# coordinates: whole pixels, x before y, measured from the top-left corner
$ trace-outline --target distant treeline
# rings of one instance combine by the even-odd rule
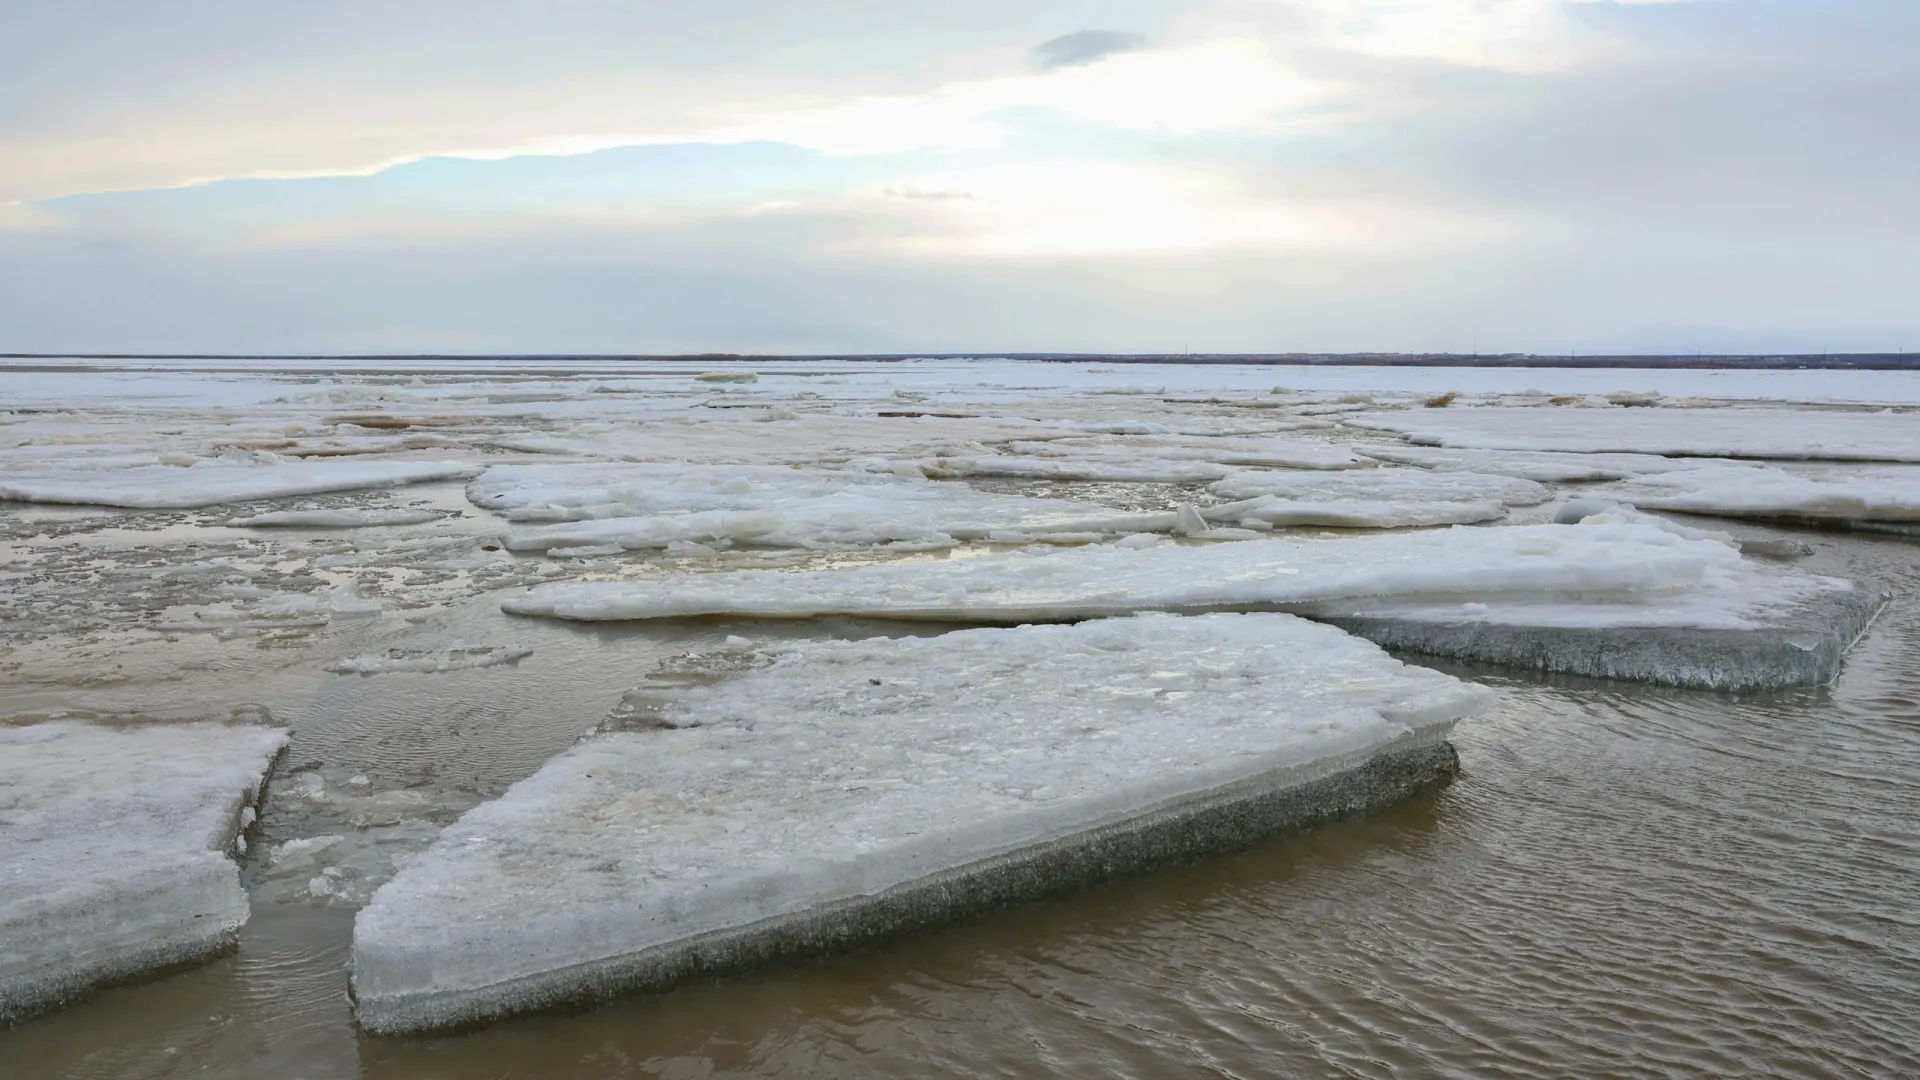
[[[1920,369],[1920,355],[1901,353],[1747,354],[1611,354],[1583,355],[1416,353],[1287,353],[1135,354],[1007,352],[1003,353],[775,354],[704,353],[689,354],[168,354],[0,353],[0,359],[31,360],[214,360],[391,362],[396,361],[469,362],[483,360],[568,363],[589,362],[681,362],[766,364],[803,361],[894,362],[913,360],[1008,359],[1065,363],[1314,366],[1400,366],[1449,367],[1775,369],[1828,369],[1895,370]]]

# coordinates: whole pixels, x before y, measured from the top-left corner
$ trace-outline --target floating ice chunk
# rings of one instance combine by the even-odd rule
[[[1846,654],[1888,599],[1879,585],[1806,575],[1749,563],[1711,574],[1699,587],[1681,592],[1568,598],[1507,598],[1478,603],[1348,603],[1317,606],[1310,613],[1386,647],[1561,673],[1737,692],[1823,684],[1836,677]]]
[[[1273,525],[1314,525],[1359,528],[1378,528],[1471,523],[1501,518],[1509,506],[1535,504],[1546,500],[1549,492],[1534,482],[1507,477],[1467,473],[1440,474],[1410,469],[1377,469],[1334,473],[1263,472],[1235,474],[1211,486],[1217,494],[1246,501],[1208,508],[1210,518],[1254,520]]]
[[[1368,597],[1552,595],[1568,592],[1632,592],[1694,588],[1716,569],[1739,562],[1739,553],[1724,544],[1681,538],[1648,524],[1475,528],[1337,539],[1269,539],[1208,549],[1169,545],[1140,549],[1110,545],[1039,554],[1019,553],[934,562],[903,562],[799,573],[768,571],[672,574],[641,581],[564,582],[542,585],[502,603],[507,612],[584,620],[615,620],[727,614],[782,618],[839,614],[981,622],[1053,621],[1154,610],[1204,610]]]
[[[943,456],[910,461],[871,462],[868,467],[900,475],[910,473],[936,479],[975,477],[1145,483],[1199,483],[1218,479],[1239,471],[1237,467],[1202,461],[1161,459],[1148,457],[1061,457],[980,455],[972,456]]]
[[[1083,502],[980,493],[962,485],[866,476],[850,482],[842,476],[773,469],[740,476],[737,470],[704,469],[701,480],[666,489],[638,485],[542,491],[545,501],[536,505],[528,487],[488,485],[472,497],[482,505],[514,505],[509,513],[577,519],[508,535],[503,544],[512,551],[675,549],[674,545],[728,543],[768,547],[824,548],[894,543],[946,545],[965,540],[1080,537],[1070,542],[1170,527],[1171,515],[1126,513]],[[665,475],[688,482],[695,471],[673,466]]]
[[[1225,498],[1242,499],[1269,496],[1305,500],[1396,500],[1446,502],[1490,502],[1511,506],[1533,505],[1546,501],[1549,491],[1535,482],[1504,476],[1463,472],[1435,473],[1412,469],[1379,468],[1362,471],[1331,473],[1269,472],[1243,472],[1211,485],[1211,490]]]
[[[392,648],[381,654],[342,658],[325,669],[330,672],[343,674],[440,673],[480,668],[513,662],[532,654],[533,649],[519,646],[456,646],[437,649],[414,649]]]
[[[288,739],[284,729],[209,722],[113,725],[60,721],[13,727],[0,725],[0,1025],[67,1003],[97,986],[208,957],[233,945],[249,911],[230,852],[234,851],[244,809],[256,802],[264,776]]]
[[[801,643],[735,679],[679,690],[663,729],[613,734],[576,745],[495,801],[472,809],[378,892],[356,919],[351,970],[360,1024],[381,1033],[465,1024],[562,1001],[657,987],[782,956],[832,950],[1197,854],[1246,844],[1278,831],[1391,803],[1451,772],[1450,727],[1489,703],[1488,691],[1395,661],[1364,641],[1286,615],[1266,614],[1105,620],[1072,626],[962,631],[931,638]]]
[[[235,527],[346,528],[378,526],[399,526],[421,524],[439,520],[442,515],[429,510],[387,509],[316,509],[266,512],[232,520],[228,524]]]
[[[1889,468],[1841,475],[1803,476],[1773,468],[1732,466],[1669,473],[1642,478],[1632,498],[1636,505],[1715,516],[1867,524],[1920,524],[1920,468]]]
[[[1416,466],[1440,472],[1462,472],[1501,475],[1542,482],[1604,481],[1626,479],[1661,472],[1697,468],[1698,459],[1676,459],[1637,453],[1584,453],[1548,451],[1441,449],[1427,447],[1366,445],[1353,448],[1362,455],[1386,462]]]
[[[134,508],[175,509],[335,491],[381,488],[431,481],[475,476],[480,467],[457,462],[371,461],[306,461],[295,463],[240,464],[227,461],[205,461],[190,467],[153,466],[112,470],[23,470],[0,476],[0,499],[49,503],[92,504]]]
[[[1366,414],[1348,419],[1354,426],[1398,432],[1417,442],[1439,446],[1507,450],[1605,452],[1715,457],[1920,462],[1920,413],[1740,408],[1638,408],[1578,409],[1531,407],[1477,407]]]
[[[1232,438],[1168,435],[1116,436],[1109,435],[1017,442],[1009,447],[1015,455],[1116,460],[1160,459],[1167,460],[1197,460],[1230,465],[1278,467],[1302,469],[1350,469],[1371,466],[1371,462],[1345,447],[1296,438]]]

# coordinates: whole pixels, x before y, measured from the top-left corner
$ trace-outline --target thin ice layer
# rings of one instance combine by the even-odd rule
[[[349,509],[317,509],[265,512],[227,522],[232,527],[299,528],[349,528],[415,525],[439,520],[444,516],[431,510],[389,509]]]
[[[1362,445],[1354,448],[1358,453],[1385,462],[1415,466],[1441,472],[1460,472],[1502,475],[1540,482],[1565,482],[1621,480],[1663,472],[1698,468],[1698,459],[1675,459],[1640,453],[1580,453],[1557,451],[1446,449],[1411,446]]]
[[[355,924],[352,979],[361,1023],[377,1032],[443,1026],[634,986],[664,986],[705,969],[739,967],[796,948],[805,952],[966,913],[982,879],[1002,878],[1002,896],[1028,896],[1080,882],[1071,854],[1200,810],[1253,805],[1266,794],[1353,771],[1384,752],[1436,746],[1456,720],[1485,706],[1489,693],[1435,672],[1407,666],[1353,637],[1287,615],[1270,614],[1104,620],[1071,626],[962,631],[931,638],[801,643],[720,684],[667,691],[656,729],[607,736],[575,746],[495,801],[471,810],[376,894]],[[1328,817],[1368,803],[1369,791],[1347,791],[1318,810]]]
[[[1368,414],[1347,418],[1354,426],[1397,432],[1419,443],[1455,448],[1544,451],[1619,452],[1675,456],[1920,462],[1920,413],[1730,408],[1651,408],[1457,407]]]
[[[458,462],[328,460],[253,464],[221,459],[205,459],[191,466],[154,466],[109,470],[24,470],[0,476],[0,499],[47,503],[81,504],[153,509],[177,509],[337,491],[382,488],[446,479],[464,479],[475,475],[480,467]]]
[[[1515,506],[1533,505],[1546,501],[1550,493],[1537,483],[1505,476],[1465,472],[1434,473],[1416,469],[1382,468],[1333,473],[1306,473],[1277,471],[1243,472],[1210,485],[1213,492],[1226,498],[1241,499],[1269,495],[1292,499],[1386,499],[1452,502],[1486,501]]]
[[[468,485],[469,500],[518,520],[557,520],[565,523],[511,533],[504,544],[514,550],[663,548],[676,543],[725,542],[768,547],[834,547],[894,543],[949,544],[962,540],[1059,534],[1116,534],[1172,527],[1172,515],[1132,514],[1083,502],[980,493],[964,485],[861,473],[807,471],[775,467],[589,463],[579,465],[498,467]]]
[[[1370,462],[1344,447],[1300,438],[1272,437],[1259,438],[1154,434],[1081,436],[1044,441],[1013,442],[1009,447],[1014,454],[1050,457],[1104,459],[1117,458],[1208,461],[1221,464],[1309,469],[1350,469],[1370,466]]]
[[[265,775],[287,740],[287,731],[256,726],[207,722],[118,725],[48,721],[27,726],[0,726],[0,1024],[62,1004],[97,986],[206,957],[232,945],[249,909],[231,853]]]
[[[1650,490],[1630,495],[1637,506],[1727,517],[1796,519],[1825,522],[1920,523],[1920,468],[1889,468],[1844,475],[1804,476],[1772,468],[1730,466],[1677,472],[1643,478],[1639,484]]]
[[[1533,505],[1547,500],[1549,493],[1537,483],[1508,477],[1467,473],[1431,473],[1418,469],[1382,468],[1336,472],[1262,471],[1236,473],[1211,485],[1214,494],[1242,501],[1206,508],[1209,520],[1357,528],[1388,528],[1483,522],[1502,518],[1510,506]]]
[[[801,572],[747,571],[672,574],[639,581],[577,581],[546,584],[502,603],[507,612],[584,620],[620,620],[713,615],[796,617],[847,615],[978,622],[1054,621],[1156,610],[1234,609],[1372,597],[1497,596],[1688,589],[1739,566],[1739,552],[1722,543],[1683,537],[1645,524],[1584,523],[1496,528],[1474,528],[1338,539],[1272,539],[1209,547],[1117,545]]]

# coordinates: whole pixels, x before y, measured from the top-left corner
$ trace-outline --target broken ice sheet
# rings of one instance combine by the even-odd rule
[[[1920,413],[1744,408],[1622,408],[1478,407],[1375,413],[1348,418],[1354,426],[1396,432],[1416,442],[1452,448],[1629,453],[1676,456],[1920,462]]]
[[[178,509],[327,492],[390,487],[436,480],[462,479],[475,475],[480,467],[459,462],[379,461],[284,461],[267,454],[259,463],[209,459],[187,466],[158,465],[112,470],[11,470],[0,478],[0,499],[35,502],[103,505],[133,508]]]
[[[1286,615],[1265,614],[1102,620],[1066,626],[961,631],[935,637],[805,642],[775,650],[767,662],[733,678],[686,688],[664,709],[665,729],[617,733],[584,741],[496,800],[471,810],[377,893],[355,922],[353,974],[360,1019],[376,1032],[460,1021],[603,984],[602,964],[632,965],[603,973],[615,980],[654,965],[672,971],[689,943],[879,898],[897,887],[1088,839],[1110,828],[1263,785],[1295,785],[1355,768],[1389,747],[1433,746],[1457,720],[1486,706],[1490,693],[1435,672],[1405,665],[1357,638]]]
[[[232,945],[249,914],[234,855],[268,769],[287,742],[287,730],[243,723],[146,721],[117,723],[54,720],[17,726],[0,724],[0,1024],[61,1003],[102,984],[205,958]]]
[[[1504,596],[1685,590],[1739,566],[1740,554],[1726,543],[1682,537],[1651,525],[1591,522],[1573,526],[1549,525],[1454,529],[1333,539],[1264,539],[1213,547],[1104,545],[1041,553],[1009,553],[950,560],[901,562],[796,573],[760,570],[664,574],[642,580],[554,582],[502,602],[509,613],[587,620],[621,620],[729,614],[778,618],[847,615],[978,622],[1054,621],[1155,610],[1213,610],[1367,597]]]

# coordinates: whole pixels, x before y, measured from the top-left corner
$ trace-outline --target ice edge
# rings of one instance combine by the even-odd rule
[[[607,958],[461,990],[382,994],[362,986],[358,969],[349,990],[361,1028],[382,1035],[473,1028],[504,1017],[585,1007],[619,996],[667,990],[703,976],[740,973],[778,961],[817,957],[948,923],[1108,879],[1246,847],[1278,835],[1373,812],[1450,781],[1459,772],[1458,754],[1446,739],[1458,718],[1415,727],[1388,744],[1266,770],[1179,797],[1118,820],[1106,820],[1026,846],[892,885],[876,893],[842,899],[743,926],[729,927]]]

